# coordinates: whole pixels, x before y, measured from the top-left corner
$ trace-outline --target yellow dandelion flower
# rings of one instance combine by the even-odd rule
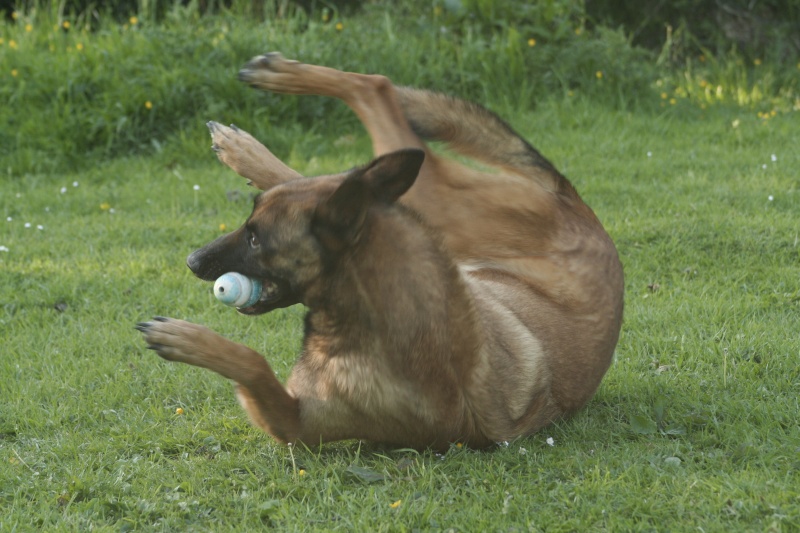
[[[580,36],[583,32],[583,28],[581,27],[579,27],[574,30],[575,35]]]
[[[299,469],[298,472],[298,476],[303,477],[301,476],[305,476],[306,472],[304,469]]]
[[[30,24],[26,24],[25,29],[26,32],[31,32],[33,30],[33,26]]]
[[[528,41],[528,45],[529,47],[533,47],[537,44],[536,39],[532,38],[531,37]]]
[[[771,110],[769,114],[770,114],[771,118],[772,117],[776,116],[777,112],[777,111],[773,109],[774,110]]]
[[[402,502],[402,500],[398,500],[388,506],[393,509],[396,509],[401,506]]]
[[[227,228],[226,224],[222,223],[219,226],[219,230],[221,231],[225,231]]]
[[[675,98],[671,98],[669,101],[670,105],[674,105],[676,104],[676,100]]]
[[[65,30],[67,30],[71,27],[71,23],[68,21],[63,21],[62,26]]]
[[[152,102],[150,101],[146,101],[144,104],[144,105],[147,110],[151,110],[153,106]]]
[[[342,22],[337,22],[335,26],[335,29],[338,31],[342,31],[344,27]]]
[[[660,95],[661,99],[666,100],[668,98],[668,94],[666,92],[662,92]]]
[[[106,202],[102,202],[99,206],[101,210],[106,211],[110,209],[110,204]]]
[[[13,40],[9,40],[8,46],[12,49],[17,49],[17,45],[16,41],[12,39]]]
[[[81,51],[84,49],[84,45],[81,43],[77,43],[76,46],[76,50]]]
[[[455,444],[456,448],[461,449],[463,447],[463,443],[459,442],[458,442]]]
[[[595,75],[598,80],[603,78],[603,72],[601,71],[597,71],[595,74]]]
[[[753,62],[755,66],[760,66],[762,62],[762,60],[758,58],[756,58]]]
[[[16,69],[12,69],[11,72],[12,77],[17,77],[18,75],[18,70]]]
[[[435,6],[433,11],[434,15],[435,16],[437,17],[443,14],[443,10],[441,6]]]
[[[135,16],[131,16],[129,20],[129,23],[132,25],[130,26],[134,26],[138,24],[138,18]]]
[[[184,413],[184,409],[180,407],[178,407],[177,409],[176,407],[175,414],[178,415],[183,415]]]
[[[709,85],[707,81],[703,80],[702,79],[699,83],[699,84],[701,88],[705,88]]]
[[[19,16],[18,12],[14,11],[15,12],[12,12],[11,16],[13,20],[17,20]]]

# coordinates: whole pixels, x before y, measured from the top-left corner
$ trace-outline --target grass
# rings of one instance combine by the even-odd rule
[[[208,58],[209,85],[196,110],[175,90],[175,117],[146,122],[141,94],[110,82],[116,98],[138,104],[124,132],[150,149],[121,144],[113,151],[61,153],[69,142],[59,120],[87,120],[52,104],[53,130],[34,107],[27,140],[5,128],[0,196],[0,531],[157,530],[239,531],[269,527],[291,531],[522,531],[793,531],[800,528],[800,434],[797,423],[800,382],[800,197],[798,128],[791,89],[779,100],[720,102],[675,93],[682,85],[666,74],[640,97],[619,105],[617,88],[571,89],[531,102],[515,102],[500,93],[514,81],[497,77],[498,86],[479,95],[486,71],[470,62],[454,68],[459,75],[476,77],[471,89],[454,79],[443,80],[498,109],[572,180],[615,238],[626,269],[626,318],[615,361],[594,400],[578,416],[487,453],[454,447],[444,455],[387,449],[359,442],[336,443],[312,450],[283,448],[248,424],[227,382],[210,372],[164,362],[146,349],[132,325],[157,313],[193,320],[264,353],[282,380],[287,376],[301,341],[303,308],[295,307],[255,319],[240,316],[214,301],[208,285],[192,277],[183,262],[189,252],[242,222],[249,211],[251,190],[213,159],[203,119],[231,121],[256,134],[298,170],[311,174],[348,168],[369,158],[368,141],[341,107],[312,98],[266,97],[247,92],[232,81],[238,64],[263,48],[263,37],[246,27],[226,56]],[[110,26],[86,37],[84,52],[103,39],[114,58],[139,53],[162,66],[159,44]],[[334,66],[357,67],[358,57],[341,60],[307,48],[323,38],[273,30],[273,36]],[[429,43],[423,35],[392,68],[410,75],[414,54]],[[445,71],[451,58],[445,48],[419,78]],[[45,59],[20,45],[33,74],[48,69]],[[95,114],[118,117],[105,92]],[[374,35],[341,46],[377,50]],[[192,27],[203,39],[212,24],[204,20]],[[29,106],[37,93],[14,87]],[[346,30],[365,22],[344,20]],[[324,125],[314,116],[334,116]]]
[[[570,100],[543,105],[538,113],[515,117],[516,125],[570,175],[615,238],[626,268],[626,320],[616,359],[595,400],[579,416],[486,454],[455,447],[443,457],[345,442],[314,450],[282,448],[248,425],[226,382],[209,372],[161,361],[145,348],[131,325],[156,313],[195,320],[263,352],[284,379],[299,348],[303,309],[296,307],[255,319],[240,316],[214,302],[207,285],[191,277],[183,262],[188,252],[242,221],[249,210],[249,191],[208,153],[192,167],[169,167],[149,157],[108,162],[79,175],[33,176],[1,185],[0,213],[13,219],[4,223],[0,322],[4,335],[0,377],[4,389],[0,425],[0,530],[151,529],[241,530],[270,524],[286,530],[549,530],[792,530],[800,526],[799,432],[796,425],[800,315],[799,181],[790,170],[800,164],[793,142],[797,128],[789,119],[747,120],[732,128],[738,115],[719,111],[688,118],[673,108],[651,116],[598,108],[589,101]],[[344,168],[368,157],[359,132],[353,144],[329,148],[307,164],[317,171]]]

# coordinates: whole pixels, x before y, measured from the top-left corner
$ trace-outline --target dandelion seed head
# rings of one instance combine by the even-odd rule
[[[67,192],[67,188],[65,187],[61,187],[60,192],[61,194],[65,194]]]
[[[193,186],[193,190],[198,191],[200,190],[200,186],[196,184]]]
[[[769,195],[768,197],[768,201],[772,202],[774,199],[773,195]]]

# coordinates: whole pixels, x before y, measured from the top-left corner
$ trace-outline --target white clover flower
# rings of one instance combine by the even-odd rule
[[[776,154],[772,154],[771,156],[771,160],[772,162],[776,162],[777,161],[777,157]]]
[[[650,151],[647,152],[647,157],[650,158],[648,157],[652,157],[652,152]]]
[[[60,192],[61,194],[65,194],[67,192],[67,188],[65,187],[61,187]]]
[[[196,184],[193,186],[193,190],[197,191],[200,190],[200,186]]]
[[[5,247],[7,246],[0,245],[0,252],[9,252],[9,248]]]
[[[74,187],[78,187],[79,185],[78,181],[73,181],[72,186]]]
[[[769,195],[768,197],[768,201],[770,201],[770,202],[774,200],[774,199],[773,195]]]
[[[555,445],[555,442],[553,438],[551,437],[549,437],[546,439],[546,443],[551,447]]]
[[[27,222],[24,225],[25,228],[29,228],[31,227],[31,223]]]
[[[44,228],[44,226],[42,225],[37,225],[37,229],[39,230],[43,230]]]

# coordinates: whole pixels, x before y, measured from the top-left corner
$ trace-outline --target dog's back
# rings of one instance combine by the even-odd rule
[[[558,416],[577,411],[593,395],[611,361],[621,325],[623,286],[622,270],[615,247],[593,212],[581,199],[571,184],[550,162],[495,115],[479,105],[432,92],[399,87],[397,96],[411,128],[423,139],[443,142],[456,151],[498,169],[491,174],[438,157],[432,163],[436,175],[429,180],[424,171],[403,201],[420,212],[443,235],[447,248],[454,254],[474,298],[486,336],[471,392],[475,406],[486,406],[487,433],[496,439],[533,432]]]

